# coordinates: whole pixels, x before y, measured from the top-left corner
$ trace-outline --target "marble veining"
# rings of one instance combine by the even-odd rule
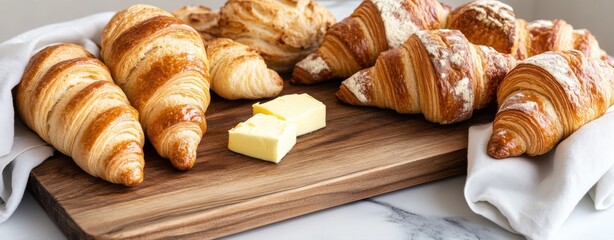
[[[495,239],[498,237],[492,233],[489,228],[471,222],[461,217],[430,217],[421,215],[407,211],[388,203],[379,201],[372,199],[367,199],[366,202],[377,204],[390,210],[391,214],[387,217],[387,221],[398,225],[407,235],[407,239],[417,240],[424,239],[461,239],[466,240]]]

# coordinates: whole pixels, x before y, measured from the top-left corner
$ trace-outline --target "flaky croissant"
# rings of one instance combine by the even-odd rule
[[[116,14],[104,29],[101,44],[101,56],[110,69],[115,81],[124,91],[131,103],[140,112],[140,121],[148,137],[160,156],[168,158],[177,169],[186,170],[193,166],[197,153],[197,148],[206,129],[205,113],[210,101],[209,88],[210,84],[209,65],[202,40],[195,30],[170,14],[156,7],[145,5],[135,5]]]
[[[212,90],[223,98],[234,100],[235,99],[257,99],[273,97],[279,95],[283,88],[283,80],[275,71],[268,69],[266,64],[258,52],[245,45],[226,38],[219,38],[206,42],[206,47],[207,55],[211,65],[210,70],[212,81]]]
[[[261,53],[269,68],[281,72],[290,71],[295,64],[319,46],[325,33],[331,25],[336,22],[331,12],[312,0],[228,0],[220,11],[219,25],[221,37],[226,37],[247,45]]]
[[[144,164],[142,147],[144,142],[144,135],[138,120],[138,112],[130,106],[128,100],[119,87],[114,84],[108,69],[103,63],[96,59],[82,47],[74,44],[61,44],[48,47],[33,56],[26,68],[16,93],[16,107],[23,121],[43,139],[64,154],[72,157],[76,164],[92,176],[99,177],[110,182],[133,186],[142,182]]]
[[[336,78],[346,78],[362,69],[373,66],[379,54],[384,51],[401,46],[412,34],[419,30],[430,29],[438,29],[444,27],[449,8],[434,0],[365,0],[349,17],[331,27],[324,37],[324,41],[319,48],[297,64],[294,69],[291,80],[293,83],[310,84]]]
[[[571,50],[560,52],[549,52],[529,58],[519,63],[502,82],[497,93],[497,99],[500,106],[493,125],[493,132],[487,147],[488,154],[495,158],[503,158],[520,155],[525,153],[531,156],[544,154],[549,151],[559,142],[587,123],[603,115],[614,102],[614,69],[602,60],[585,57],[580,51]]]
[[[175,17],[183,21],[187,24],[191,26],[200,33],[203,40],[211,40],[215,38],[220,37],[219,20],[219,13],[211,10],[211,9],[204,6],[192,5],[188,5],[180,8],[172,12]]]
[[[574,30],[571,25],[562,20],[539,20],[527,23],[524,19],[516,19],[513,9],[508,5],[496,0],[482,0],[467,3],[450,12],[447,23],[446,28],[461,30],[471,43],[490,46],[501,52],[515,55],[519,60],[549,51],[578,50],[593,58],[607,59],[607,54],[599,46],[598,42],[590,32],[584,29]]]
[[[219,28],[218,24],[219,18],[219,14],[203,6],[185,6],[173,12],[174,16],[182,20],[199,32],[205,42],[205,46],[210,66],[211,80],[212,78],[211,90],[215,92],[222,97],[230,100],[241,99],[257,99],[273,97],[279,95],[283,88],[283,81],[276,71],[268,69],[264,60],[260,54],[249,46],[240,43],[228,38],[220,38]]]
[[[513,56],[500,53],[490,47],[471,44],[459,30],[423,30],[413,35],[399,48],[382,53],[376,62],[374,67],[362,70],[343,82],[336,96],[343,102],[360,106],[376,106],[382,108],[393,109],[400,113],[423,113],[426,119],[432,122],[448,124],[465,120],[471,117],[474,109],[480,109],[489,105],[495,97],[495,93],[499,83],[514,66],[516,61]]]

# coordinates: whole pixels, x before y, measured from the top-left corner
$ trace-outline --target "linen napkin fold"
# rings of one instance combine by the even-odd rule
[[[34,133],[16,119],[11,91],[20,81],[24,70],[31,56],[46,46],[59,43],[72,43],[82,45],[94,55],[98,55],[99,51],[98,43],[103,29],[115,12],[105,12],[67,22],[49,25],[26,32],[0,44],[0,171],[3,175],[0,179],[0,224],[9,218],[16,209],[24,194],[28,178],[31,170],[53,154],[53,148],[49,146]]]
[[[536,157],[521,156],[500,160],[493,159],[486,153],[486,147],[492,132],[492,124],[487,124],[472,126],[469,130],[467,182],[464,189],[466,201],[472,210],[510,231],[521,234],[530,239],[549,239],[556,234],[579,202],[590,191],[597,210],[609,208],[614,201],[614,156],[612,145],[614,141],[614,109],[611,108],[606,114],[582,127],[559,144],[555,149],[544,155]]]

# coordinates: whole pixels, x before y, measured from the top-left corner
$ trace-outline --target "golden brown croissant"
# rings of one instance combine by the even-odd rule
[[[572,50],[561,52],[549,52],[529,58],[519,63],[502,82],[497,93],[497,99],[500,106],[493,125],[493,133],[488,144],[487,150],[489,155],[495,158],[503,158],[520,155],[526,153],[531,156],[543,154],[551,150],[558,142],[567,137],[583,125],[603,115],[609,106],[614,105],[614,69],[603,61],[585,56],[579,51]]]
[[[571,25],[562,20],[540,20],[528,23],[522,19],[517,19],[512,8],[507,4],[494,0],[487,0],[483,1],[475,1],[467,3],[450,12],[446,28],[457,29],[464,33],[470,42],[481,45],[491,46],[500,52],[515,55],[519,60],[549,51],[559,51],[576,49],[581,51],[589,57],[607,59],[605,51],[601,50],[595,37],[587,30],[574,30]]]
[[[183,21],[187,24],[191,26],[200,33],[203,40],[210,40],[216,38],[220,36],[220,30],[218,25],[219,19],[219,13],[212,11],[211,9],[204,6],[187,5],[176,10],[172,12],[175,17]]]
[[[169,158],[174,166],[182,171],[192,168],[196,158],[197,148],[206,130],[205,113],[210,101],[209,88],[210,84],[209,65],[202,40],[195,30],[161,9],[146,5],[135,5],[116,14],[103,30],[101,55],[111,72],[117,84],[123,89],[131,103],[140,112],[140,121],[151,143],[162,157]]]
[[[382,53],[376,62],[374,67],[362,70],[343,82],[336,95],[342,101],[353,105],[370,106],[393,109],[400,113],[423,113],[426,119],[433,122],[444,124],[450,124],[471,118],[474,109],[485,108],[494,98],[498,84],[515,65],[515,60],[513,56],[500,53],[490,47],[474,45],[470,43],[459,30],[423,30],[413,35],[399,48]]]
[[[236,41],[247,45],[261,53],[269,68],[282,72],[291,70],[295,64],[319,46],[325,33],[335,20],[331,12],[312,0],[228,0],[220,11],[220,17],[219,26],[222,37],[230,38]]]
[[[142,182],[144,164],[142,148],[145,136],[138,121],[138,112],[130,106],[128,100],[120,88],[113,83],[109,70],[82,47],[72,44],[61,44],[48,47],[34,55],[27,66],[16,93],[16,106],[23,121],[43,139],[64,154],[72,157],[79,167],[91,175],[110,182],[133,186]]]
[[[252,99],[269,98],[279,95],[283,88],[283,80],[276,72],[267,68],[266,64],[258,52],[245,45],[226,38],[219,38],[207,42],[206,47],[207,55],[211,65],[210,70],[212,81],[212,90],[222,97],[233,100],[236,99]]]
[[[319,48],[297,64],[294,69],[291,80],[293,83],[310,84],[336,78],[346,78],[362,69],[372,66],[380,53],[389,49],[400,47],[415,31],[427,29],[437,29],[445,26],[448,8],[435,0],[366,0],[347,18],[331,27],[324,37],[324,41]]]

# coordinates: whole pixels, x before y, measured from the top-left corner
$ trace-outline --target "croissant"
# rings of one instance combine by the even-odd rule
[[[247,45],[261,53],[269,68],[281,72],[291,71],[295,64],[314,50],[319,46],[325,33],[331,25],[336,22],[331,12],[312,0],[228,0],[220,11],[219,29],[221,37],[226,37]]]
[[[200,33],[203,40],[211,40],[220,36],[220,31],[218,23],[219,21],[219,13],[212,11],[211,9],[204,6],[187,5],[176,10],[171,13],[176,17],[192,27]]]
[[[297,64],[292,72],[291,83],[311,84],[335,78],[346,78],[362,69],[372,66],[380,53],[389,49],[400,47],[415,31],[427,29],[437,29],[445,26],[449,8],[435,0],[367,0],[362,2],[356,10],[347,18],[332,26],[325,36],[322,44],[319,48]]]
[[[29,61],[16,92],[16,107],[22,120],[44,140],[64,154],[72,157],[77,165],[89,174],[113,183],[135,186],[143,181],[143,170],[144,166],[143,153],[144,134],[138,121],[138,112],[130,106],[128,100],[119,87],[114,84],[108,69],[81,46],[70,44],[61,44],[48,47],[35,54]]]
[[[275,71],[268,69],[263,59],[258,52],[245,45],[226,38],[219,38],[207,42],[206,47],[207,55],[210,62],[210,71],[212,78],[212,90],[223,98],[234,100],[235,99],[252,99],[269,98],[279,95],[283,88],[283,80]]]
[[[506,4],[495,0],[471,1],[450,12],[447,23],[446,28],[460,30],[472,43],[482,45],[491,46],[500,52],[515,55],[518,59],[522,59],[549,51],[578,50],[593,58],[607,59],[607,54],[600,47],[595,37],[588,31],[584,29],[574,30],[572,26],[563,20],[539,20],[528,23],[522,19],[517,19],[512,8]]]
[[[198,146],[206,129],[205,113],[210,101],[209,89],[210,85],[209,66],[203,42],[198,33],[191,27],[159,8],[146,5],[134,5],[116,14],[104,28],[101,44],[101,56],[110,69],[115,81],[124,91],[131,103],[140,112],[140,121],[149,139],[161,157],[168,158],[177,169],[184,170],[190,169],[195,162]]]
[[[531,156],[540,155],[549,151],[559,142],[587,123],[603,115],[609,106],[614,105],[614,69],[603,61],[587,57],[579,51],[572,50],[560,52],[549,52],[529,58],[519,63],[502,82],[497,93],[497,99],[500,106],[493,125],[493,132],[487,147],[488,154],[497,159],[521,155],[525,153]]]
[[[471,117],[474,109],[480,109],[489,105],[495,97],[495,93],[499,83],[514,66],[516,62],[513,56],[500,53],[490,47],[471,44],[459,30],[423,30],[412,35],[401,47],[382,53],[373,67],[362,70],[342,82],[339,90],[336,94],[337,98],[346,103],[361,106],[374,106],[395,110],[400,113],[423,113],[426,119],[434,123],[449,124],[465,120]]]

